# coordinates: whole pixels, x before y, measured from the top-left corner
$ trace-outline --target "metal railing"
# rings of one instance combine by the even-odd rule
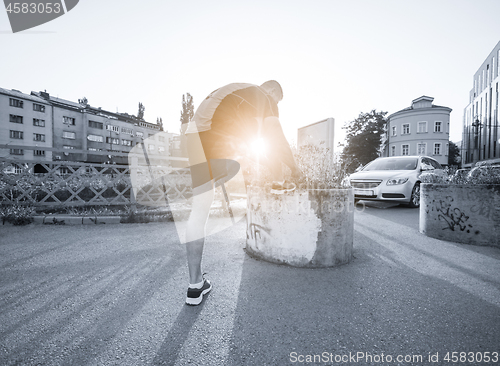
[[[49,161],[0,159],[0,205],[11,205],[15,204],[39,206],[72,206],[129,205],[164,206],[177,200],[187,200],[191,195],[191,181],[189,169],[172,167],[172,161],[184,162],[188,159],[163,157],[159,159],[147,159],[147,165],[143,157],[129,157],[130,165],[100,164],[65,161]]]

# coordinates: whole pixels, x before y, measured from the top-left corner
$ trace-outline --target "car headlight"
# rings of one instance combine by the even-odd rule
[[[398,185],[406,183],[408,180],[408,178],[392,178],[394,179],[389,179],[386,184],[389,185]]]

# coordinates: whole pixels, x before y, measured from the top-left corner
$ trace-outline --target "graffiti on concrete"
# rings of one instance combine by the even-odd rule
[[[257,239],[257,235],[258,235],[258,239],[262,239],[261,234],[261,232],[265,232],[268,235],[270,235],[271,230],[258,224],[252,223],[250,223],[248,227],[247,234],[247,239]]]
[[[434,207],[438,213],[438,220],[443,221],[447,224],[443,229],[444,230],[460,231],[470,233],[472,229],[472,225],[468,224],[469,217],[458,207],[453,207],[453,202],[454,200],[452,196],[447,196],[443,199],[433,201]]]
[[[248,201],[249,209],[247,213],[247,239],[251,239],[253,240],[257,239],[262,240],[262,232],[270,236],[271,229],[267,228],[261,223],[255,223],[256,220],[258,220],[259,216],[254,214],[262,210],[261,203],[254,199]]]

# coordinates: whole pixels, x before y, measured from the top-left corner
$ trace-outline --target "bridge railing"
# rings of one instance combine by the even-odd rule
[[[149,159],[145,162],[144,158],[129,156],[129,165],[104,164],[64,161],[16,160],[0,158],[0,205],[11,205],[15,204],[39,206],[70,206],[129,205],[164,206],[177,200],[184,201],[191,196],[191,181],[189,169],[172,166],[181,163],[186,166],[186,159],[163,157],[159,159]]]

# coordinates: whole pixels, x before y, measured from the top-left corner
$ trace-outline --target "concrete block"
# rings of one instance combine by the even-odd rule
[[[459,185],[426,183],[421,185],[420,202],[420,232],[430,237],[460,243],[500,247],[500,185]]]
[[[312,190],[299,190],[290,194],[274,195],[260,187],[248,187],[247,230],[246,248],[249,253],[265,260],[277,263],[284,263],[299,267],[330,267],[347,263],[352,259],[352,255],[354,224],[354,198],[353,189]]]

